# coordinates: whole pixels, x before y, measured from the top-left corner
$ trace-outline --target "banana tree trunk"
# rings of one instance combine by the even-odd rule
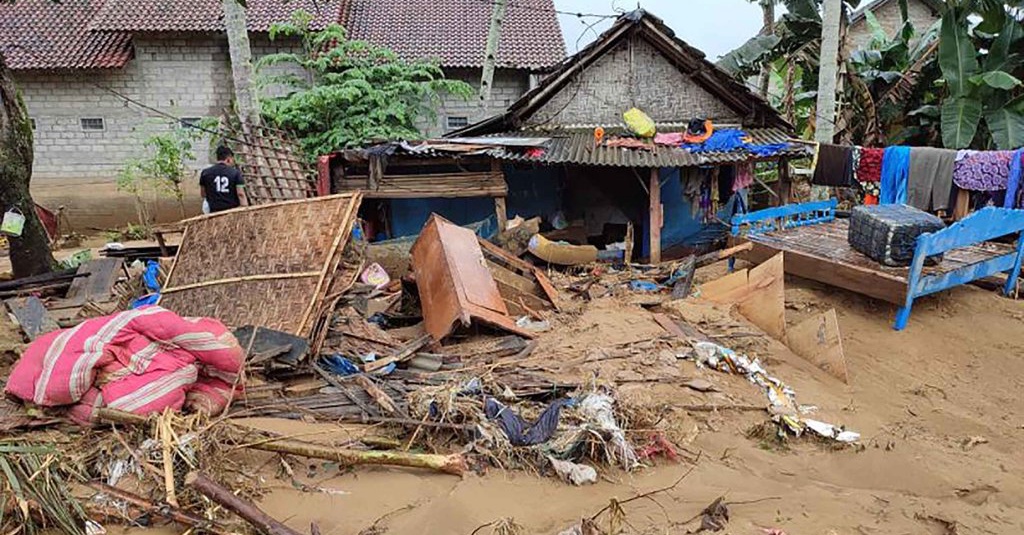
[[[1,51],[0,54],[0,213],[17,208],[26,219],[20,236],[8,238],[13,275],[17,278],[47,273],[52,270],[54,262],[45,230],[36,214],[29,188],[33,161],[33,138],[31,126],[24,103],[15,86],[13,78]]]
[[[253,126],[260,124],[259,104],[256,89],[253,80],[252,56],[246,21],[245,7],[236,0],[222,0],[222,6],[226,31],[228,42],[236,107],[240,118]]]

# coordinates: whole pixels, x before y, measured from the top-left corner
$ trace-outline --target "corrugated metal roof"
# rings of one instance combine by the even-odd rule
[[[706,165],[738,163],[751,160],[770,159],[775,157],[759,157],[743,150],[711,153],[694,153],[675,147],[657,145],[651,150],[602,146],[594,147],[593,131],[567,131],[558,133],[544,132],[547,136],[552,138],[543,155],[531,157],[520,151],[502,150],[498,157],[506,160],[552,164],[566,164],[623,167],[685,167]],[[789,137],[782,129],[746,129],[753,144],[766,144],[787,143]],[[790,143],[790,148],[779,154],[791,157],[805,157],[811,154],[810,149],[804,145]],[[537,132],[500,133],[501,137],[518,135],[537,136]]]

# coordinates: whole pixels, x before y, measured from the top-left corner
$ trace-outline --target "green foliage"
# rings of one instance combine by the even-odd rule
[[[390,50],[347,38],[343,28],[335,23],[320,31],[308,30],[309,15],[299,12],[290,23],[273,25],[270,33],[271,39],[287,38],[298,39],[302,46],[302,54],[282,53],[265,56],[256,63],[261,88],[283,91],[284,95],[261,99],[263,116],[271,123],[292,133],[300,140],[307,155],[312,157],[378,140],[415,139],[422,137],[415,125],[420,117],[433,117],[442,92],[468,99],[473,93],[473,88],[464,82],[446,79],[442,70],[436,63],[421,61],[406,61]]]
[[[142,142],[144,156],[128,160],[117,176],[117,187],[119,191],[129,193],[135,197],[139,224],[147,228],[152,221],[150,206],[153,197],[168,197],[176,199],[183,218],[185,214],[183,182],[194,173],[186,166],[188,162],[196,159],[195,146],[202,138],[205,132],[215,128],[217,120],[212,118],[205,118],[195,128],[184,125],[176,125],[171,129],[152,134]]]

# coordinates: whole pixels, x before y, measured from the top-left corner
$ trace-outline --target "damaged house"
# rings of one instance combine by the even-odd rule
[[[706,59],[703,53],[682,41],[658,18],[640,9],[620,17],[600,38],[558,66],[503,113],[449,134],[448,139],[416,143],[393,143],[321,158],[320,176],[336,192],[362,190],[366,196],[362,214],[380,239],[416,234],[432,212],[461,225],[496,218],[501,229],[509,217],[542,218],[542,234],[553,239],[603,248],[625,243],[633,257],[659,261],[664,251],[691,249],[715,243],[726,234],[730,216],[746,210],[755,162],[777,163],[780,177],[770,195],[779,203],[788,197],[787,160],[807,155],[804,146],[789,143],[792,127],[764,100]],[[658,135],[639,136],[625,128],[624,113],[634,108],[642,111],[654,121]]]

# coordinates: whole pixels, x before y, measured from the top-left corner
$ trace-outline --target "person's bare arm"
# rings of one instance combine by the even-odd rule
[[[237,192],[240,204],[240,206],[248,206],[249,204],[246,194],[244,185],[238,185],[237,188]]]

